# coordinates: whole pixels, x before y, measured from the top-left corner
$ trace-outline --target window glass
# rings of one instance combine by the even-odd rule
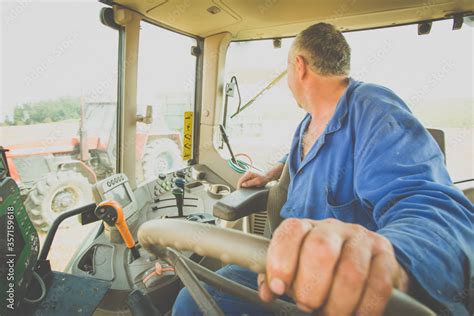
[[[116,165],[115,150],[117,82],[118,48],[118,32],[100,24],[99,13],[103,5],[96,1],[78,2],[14,1],[1,1],[1,67],[0,145],[9,149],[10,169],[22,192],[27,210],[42,239],[54,219],[60,213],[93,201],[91,187],[94,182],[114,173]],[[54,269],[60,271],[65,267],[76,248],[88,234],[90,226],[79,226],[76,218],[72,218],[61,226],[52,248],[50,258]]]
[[[262,168],[268,168],[279,160],[289,149],[292,137],[298,123],[306,113],[297,106],[287,85],[287,77],[285,74],[280,80],[275,82],[273,86],[235,117],[230,118],[238,109],[238,94],[234,92],[234,97],[228,99],[228,104],[226,129],[234,154],[244,153],[250,156],[257,167]],[[231,43],[227,55],[226,70],[226,82],[229,82],[232,76],[236,76],[241,96],[241,108],[254,97],[277,78],[287,67],[287,55],[292,39],[282,39],[281,48],[274,48],[272,40],[247,41]],[[224,154],[230,157],[224,147]]]
[[[139,123],[137,127],[137,146],[136,150],[137,156],[137,182],[155,180],[159,174],[164,173],[184,167],[186,163],[182,160],[181,153],[183,135],[184,111],[194,111],[194,100],[196,65],[196,57],[191,54],[191,47],[196,45],[195,39],[164,29],[142,21],[140,39],[138,76],[138,114],[145,114],[147,105],[152,106],[153,118],[153,124]]]
[[[461,30],[452,31],[452,19],[433,23],[430,34],[421,36],[417,35],[417,25],[413,25],[349,33],[345,34],[352,50],[352,76],[357,79],[382,85],[391,89],[406,102],[414,114],[426,128],[441,129],[445,134],[447,168],[454,182],[474,177],[473,156],[474,133],[473,70],[473,28],[465,23]]]
[[[417,25],[344,33],[352,51],[351,68],[351,77],[357,80],[379,84],[390,88],[406,102],[416,117],[428,128],[442,129],[446,137],[446,157],[448,169],[453,181],[474,178],[473,161],[474,126],[473,105],[473,28],[465,24],[461,30],[452,31],[452,20],[434,22],[430,35],[417,36]],[[298,108],[287,87],[285,77],[234,119],[227,119],[230,138],[235,152],[243,152],[251,155],[257,165],[267,168],[277,160],[288,149],[295,129],[304,114]],[[252,41],[231,43],[227,57],[226,72],[227,82],[234,74],[238,79],[244,104],[261,89],[286,66],[287,53],[292,39],[285,39],[282,44],[282,48],[274,49],[271,41]],[[228,116],[235,112],[238,100],[230,97]]]

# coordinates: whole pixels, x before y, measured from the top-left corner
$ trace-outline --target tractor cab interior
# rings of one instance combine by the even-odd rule
[[[472,68],[458,65],[457,60],[472,62],[472,28],[474,7],[472,1],[377,1],[371,0],[349,1],[231,1],[225,0],[171,1],[101,0],[100,21],[118,40],[117,90],[116,103],[82,100],[84,110],[89,106],[92,114],[83,113],[75,146],[73,160],[54,154],[54,163],[47,159],[48,173],[53,166],[59,177],[46,176],[36,181],[21,181],[31,163],[19,166],[26,153],[25,146],[3,145],[0,171],[1,231],[11,232],[16,246],[12,250],[7,237],[1,250],[17,260],[12,267],[5,262],[2,272],[13,274],[12,282],[1,281],[2,300],[11,303],[0,312],[37,315],[169,315],[178,292],[185,286],[206,315],[222,315],[220,308],[198,280],[204,281],[276,313],[300,314],[295,305],[282,300],[266,303],[260,302],[257,292],[212,273],[227,263],[234,263],[258,272],[264,272],[266,251],[271,235],[281,220],[279,212],[286,199],[290,179],[287,165],[279,180],[263,188],[237,189],[237,181],[247,169],[262,171],[278,161],[287,151],[295,128],[302,115],[286,89],[286,56],[292,40],[301,30],[319,21],[335,24],[353,42],[354,60],[361,51],[368,56],[366,64],[355,64],[355,76],[379,79],[387,75],[389,58],[411,59],[416,65],[423,56],[439,66],[420,81],[428,83],[407,92],[410,102],[416,103],[432,94],[437,98],[438,81],[446,79],[459,89],[472,90]],[[447,129],[437,126],[442,112],[436,106],[427,121],[431,133],[446,156],[448,166],[453,160],[453,179],[473,202],[472,137],[472,93],[468,101],[452,108],[455,125]],[[77,217],[81,224],[94,227],[81,243],[63,271],[53,271],[49,259],[51,247],[60,226],[70,217]],[[386,315],[435,315],[430,308],[395,289],[385,311]],[[403,42],[394,43],[390,36],[397,31],[417,39],[427,36],[439,26],[453,35],[459,47],[445,47],[447,43],[421,43],[419,47],[405,47]],[[81,174],[78,184],[88,183],[88,193],[75,202],[76,191],[50,186],[65,177],[65,172]],[[182,90],[172,91],[155,106],[152,101],[157,82],[161,85],[179,86]],[[171,43],[180,47],[180,55],[169,51],[158,61],[153,58],[159,53],[151,44],[157,40],[164,50]],[[424,45],[430,49],[444,47],[446,54],[437,59],[428,52],[415,52]],[[455,151],[464,144],[460,137],[469,138],[472,146],[464,149],[467,155]],[[144,79],[144,72],[165,78],[154,83]],[[95,126],[104,137],[93,135],[86,122]],[[52,204],[44,204],[43,197],[50,191]],[[65,206],[60,212],[50,209],[56,204]],[[426,108],[413,110],[416,115],[426,113]],[[45,235],[41,245],[36,230]],[[404,81],[395,75],[393,81]],[[404,50],[408,55],[397,57]],[[447,56],[444,65],[438,62]],[[466,73],[456,73],[464,67]],[[34,182],[41,185],[27,187]]]

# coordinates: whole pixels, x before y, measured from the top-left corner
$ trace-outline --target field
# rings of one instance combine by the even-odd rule
[[[79,128],[79,121],[75,120],[67,121],[53,123],[48,123],[31,125],[13,126],[0,126],[0,145],[6,148],[13,145],[35,142],[39,142],[43,146],[47,146],[52,143],[57,139],[71,139],[77,136]]]

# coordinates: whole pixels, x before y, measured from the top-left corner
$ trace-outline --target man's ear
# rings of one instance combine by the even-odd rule
[[[300,80],[304,78],[306,75],[308,71],[308,65],[302,55],[298,55],[297,54],[295,63],[297,75]]]

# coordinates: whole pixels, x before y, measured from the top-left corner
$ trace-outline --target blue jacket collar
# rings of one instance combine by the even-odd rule
[[[361,83],[349,77],[349,82],[346,90],[340,98],[336,107],[336,110],[333,116],[329,122],[324,132],[326,134],[332,133],[340,129],[344,120],[345,116],[347,115],[348,109],[348,102],[353,91],[353,90]]]

